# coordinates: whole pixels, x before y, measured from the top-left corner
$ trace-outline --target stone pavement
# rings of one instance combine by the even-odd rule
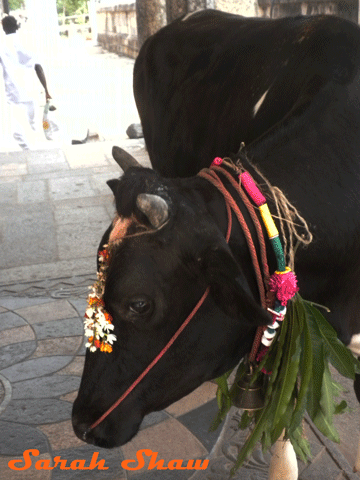
[[[88,287],[95,280],[95,264],[97,247],[103,231],[107,228],[114,214],[113,197],[105,181],[120,175],[119,168],[111,158],[112,143],[102,143],[74,146],[67,149],[36,152],[0,153],[0,240],[1,244],[0,313],[0,479],[52,480],[97,479],[122,480],[126,478],[156,479],[157,472],[127,474],[121,467],[122,459],[136,459],[136,451],[142,448],[152,449],[167,461],[174,458],[189,459],[203,458],[208,454],[219,433],[207,433],[207,427],[216,412],[214,383],[206,383],[191,395],[162,412],[151,414],[144,421],[142,430],[132,442],[120,449],[111,450],[97,449],[87,445],[76,438],[72,430],[70,418],[72,405],[80,381],[85,354],[82,319],[85,310]],[[104,459],[109,470],[88,472],[56,469],[15,471],[8,468],[9,460],[21,458],[26,449],[39,449],[39,456],[33,461],[50,459],[59,455],[69,463],[75,459],[86,459],[88,465],[94,451],[100,451],[99,458]],[[125,146],[143,165],[149,165],[142,141],[128,141]],[[164,473],[161,478],[175,478]]]
[[[0,476],[0,480],[133,480],[226,480],[244,436],[237,428],[238,412],[232,411],[223,432],[208,433],[208,428],[216,412],[215,385],[209,381],[190,395],[163,411],[147,416],[138,435],[125,446],[112,450],[91,447],[77,439],[73,433],[70,420],[71,409],[80,380],[84,358],[84,348],[82,318],[85,309],[88,287],[94,281],[97,244],[114,213],[112,194],[104,182],[119,175],[119,168],[111,158],[111,148],[115,141],[75,146],[51,151],[0,153]],[[354,480],[359,477],[353,473],[350,465],[354,461],[359,433],[359,408],[349,382],[340,379],[347,391],[344,395],[352,410],[336,420],[341,436],[341,445],[335,446],[307,426],[307,433],[311,441],[314,458],[309,466],[300,465],[301,480]],[[122,459],[136,459],[136,451],[149,448],[167,463],[171,459],[211,459],[207,471],[167,470],[150,470],[126,471],[121,466]],[[46,467],[46,461],[60,456],[69,466],[72,461],[83,459],[88,466],[95,450],[105,462],[106,470],[67,470],[57,467],[52,470],[30,468],[21,472],[8,468],[9,460],[21,460],[24,450],[35,449],[40,453],[33,461],[44,460],[39,466]],[[256,452],[249,464],[235,475],[236,480],[258,480],[267,478],[269,457]],[[149,165],[142,140],[122,142],[120,146],[130,151],[143,165]]]

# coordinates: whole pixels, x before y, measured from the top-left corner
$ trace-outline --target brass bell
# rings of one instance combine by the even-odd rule
[[[260,377],[255,381],[251,385],[252,373],[251,371],[245,374],[236,384],[238,388],[238,392],[233,399],[233,405],[237,407],[245,410],[252,411],[258,410],[263,408],[264,406],[263,383]]]

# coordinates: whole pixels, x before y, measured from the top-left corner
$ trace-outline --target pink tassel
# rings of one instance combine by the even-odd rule
[[[288,300],[292,298],[296,293],[299,289],[297,285],[297,280],[295,275],[292,271],[288,271],[285,273],[279,273],[275,272],[271,277],[269,283],[269,287],[270,291],[275,293],[277,298],[281,303],[282,306],[286,306]]]
[[[219,157],[217,157],[213,160],[212,165],[217,166],[221,165],[223,163],[223,159]]]

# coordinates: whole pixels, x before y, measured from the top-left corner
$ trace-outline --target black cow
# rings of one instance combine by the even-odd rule
[[[216,11],[203,11],[193,15],[185,21],[179,20],[162,29],[147,40],[140,52],[134,67],[134,93],[151,162],[155,170],[168,177],[195,175],[201,167],[207,167],[215,156],[225,156],[232,152],[237,152],[242,142],[249,146],[255,141],[271,136],[295,117],[300,116],[328,85],[347,85],[353,81],[359,62],[359,31],[356,25],[336,17],[324,16],[285,18],[274,20],[259,18],[247,18]]]
[[[302,297],[328,306],[331,310],[327,317],[347,345],[360,330],[360,102],[359,80],[360,58],[360,31],[357,26],[334,17],[291,18],[278,20],[246,19],[217,12],[203,12],[166,27],[148,40],[140,54],[135,68],[135,90],[151,160],[156,170],[129,168],[121,179],[108,182],[114,193],[118,216],[132,220],[125,239],[115,248],[107,274],[104,298],[106,307],[112,316],[117,338],[112,353],[88,352],[79,393],[73,408],[73,423],[76,434],[85,441],[103,447],[119,446],[129,441],[137,432],[143,417],[150,412],[162,409],[189,393],[205,381],[216,377],[232,368],[250,349],[256,326],[268,323],[268,315],[260,306],[255,277],[243,234],[235,221],[228,246],[225,241],[226,213],[223,197],[208,181],[200,177],[169,179],[160,175],[186,175],[210,164],[214,156],[228,154],[245,141],[246,148],[236,156],[260,184],[264,183],[252,166],[257,165],[270,183],[279,187],[307,221],[315,239],[308,248],[298,250],[295,265]],[[156,356],[188,315],[208,286],[210,295],[193,319],[161,360],[118,407],[94,429],[88,429],[120,396]],[[101,247],[109,241],[110,225],[101,242]],[[270,256],[271,270],[276,267]]]

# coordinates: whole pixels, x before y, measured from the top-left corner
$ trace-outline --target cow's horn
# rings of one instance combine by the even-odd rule
[[[112,154],[114,159],[116,162],[122,169],[125,172],[128,168],[133,167],[141,167],[143,166],[139,163],[137,161],[134,157],[127,152],[121,148],[117,146],[114,146],[112,150]]]
[[[149,221],[152,226],[157,229],[163,225],[167,220],[169,215],[169,211],[167,202],[161,197],[157,195],[149,194],[138,194],[136,203],[138,207],[141,212],[145,214]]]

